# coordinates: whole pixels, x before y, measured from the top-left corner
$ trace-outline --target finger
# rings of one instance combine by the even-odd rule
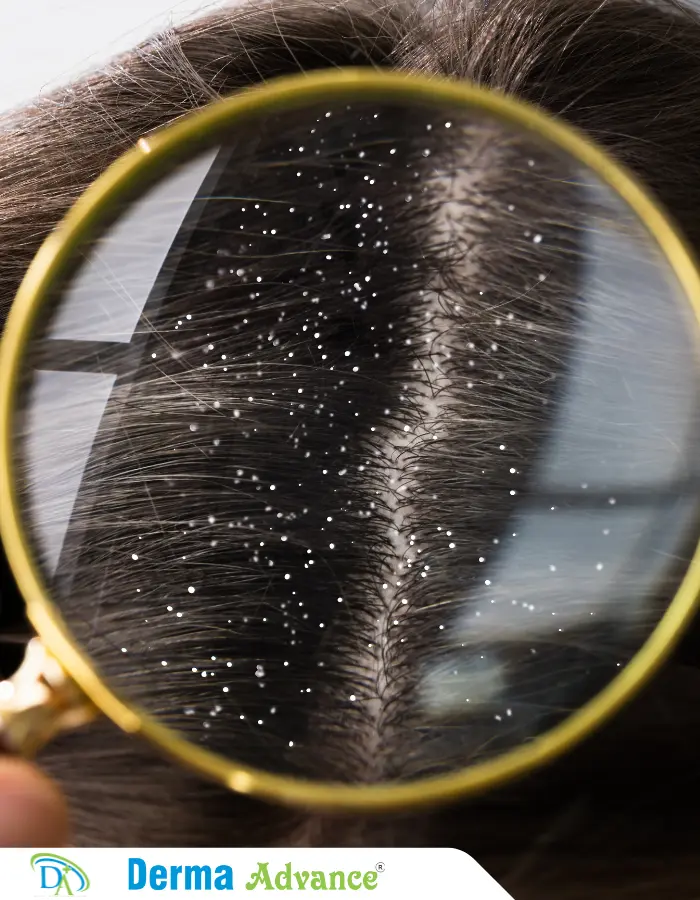
[[[61,847],[68,843],[68,813],[65,800],[52,781],[31,764],[21,760],[5,758],[0,760],[0,847]]]

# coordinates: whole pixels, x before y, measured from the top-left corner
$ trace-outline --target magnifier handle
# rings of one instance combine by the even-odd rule
[[[23,662],[11,678],[0,682],[0,751],[30,757],[60,732],[73,729],[89,722],[97,715],[97,710],[44,647],[37,637],[28,642]]]

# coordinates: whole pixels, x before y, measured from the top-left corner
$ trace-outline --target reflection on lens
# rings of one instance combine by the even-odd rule
[[[540,736],[597,695],[638,651],[667,609],[697,542],[697,323],[669,263],[647,231],[617,195],[571,157],[482,113],[403,103],[335,102],[240,122],[210,149],[184,162],[131,202],[87,248],[49,300],[24,356],[15,445],[22,514],[42,576],[73,634],[115,690],[198,744],[259,769],[345,782],[406,781],[461,769]]]

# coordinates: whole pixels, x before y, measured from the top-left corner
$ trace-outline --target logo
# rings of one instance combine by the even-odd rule
[[[71,896],[87,891],[90,886],[89,878],[79,866],[66,858],[53,854],[44,852],[35,854],[31,859],[32,870],[38,875],[41,889],[53,896]]]

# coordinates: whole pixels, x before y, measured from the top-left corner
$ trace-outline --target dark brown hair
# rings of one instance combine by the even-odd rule
[[[4,119],[0,137],[0,315],[5,315],[23,273],[43,237],[92,179],[141,136],[220,95],[279,74],[350,65],[387,67],[469,79],[530,100],[583,129],[634,171],[673,214],[691,243],[700,250],[700,19],[673,0],[494,0],[433,5],[318,2],[243,5],[157,36],[101,71]],[[695,832],[700,824],[696,751],[700,738],[700,674],[696,666],[697,639],[692,633],[663,672],[614,722],[558,763],[513,786],[450,808],[417,815],[370,818],[309,815],[271,807],[229,794],[180,771],[104,723],[61,740],[44,753],[45,766],[62,781],[73,803],[77,843],[92,845],[454,845],[474,855],[517,898],[659,897],[696,898],[700,873],[696,859]],[[3,587],[4,617],[10,620],[10,590]],[[530,375],[547,365],[532,352]],[[515,406],[508,427],[519,425]],[[486,420],[490,397],[481,397]]]

